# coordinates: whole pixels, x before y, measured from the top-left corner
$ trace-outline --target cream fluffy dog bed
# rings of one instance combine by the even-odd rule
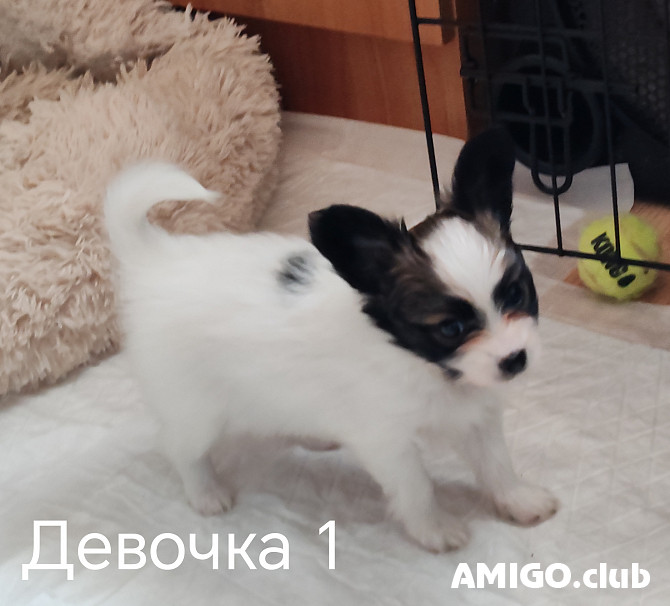
[[[159,158],[182,164],[207,187],[225,194],[219,205],[164,203],[153,219],[171,230],[197,232],[227,228],[243,230],[253,227],[266,207],[274,180],[279,138],[278,95],[268,59],[258,51],[257,40],[246,38],[233,22],[174,12],[167,3],[139,0],[0,0],[0,394],[53,381],[118,344],[109,255],[100,206],[108,179],[125,164],[141,158]]]

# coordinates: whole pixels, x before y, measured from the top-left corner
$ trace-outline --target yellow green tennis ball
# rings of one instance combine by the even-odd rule
[[[581,258],[577,263],[579,276],[584,284],[593,291],[620,300],[632,299],[639,296],[652,285],[656,277],[656,271],[645,267],[633,266],[616,260],[602,261]],[[619,216],[621,253],[621,257],[639,260],[655,261],[659,258],[660,250],[657,234],[651,226],[635,215],[629,214]],[[609,216],[594,221],[585,228],[580,237],[579,250],[586,253],[605,255],[615,255],[615,234],[613,217]]]

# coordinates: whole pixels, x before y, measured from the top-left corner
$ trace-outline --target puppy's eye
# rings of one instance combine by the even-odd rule
[[[448,320],[440,323],[439,328],[441,334],[445,337],[450,339],[454,339],[459,337],[463,335],[465,331],[465,326],[463,322],[459,320]]]
[[[505,310],[516,309],[522,306],[525,300],[525,293],[523,288],[519,282],[513,282],[508,286],[503,303],[503,309]]]

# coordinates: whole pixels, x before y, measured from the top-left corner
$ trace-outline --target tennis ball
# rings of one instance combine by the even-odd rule
[[[656,277],[656,270],[637,266],[630,266],[623,262],[614,260],[602,261],[581,258],[578,262],[578,273],[583,283],[594,292],[606,295],[619,300],[626,300],[636,298],[652,285]],[[619,216],[621,256],[625,258],[653,261],[659,259],[660,249],[657,234],[651,226],[636,216],[628,214]],[[615,234],[613,217],[609,216],[594,221],[585,228],[580,237],[579,248],[581,252],[604,255],[615,254]]]

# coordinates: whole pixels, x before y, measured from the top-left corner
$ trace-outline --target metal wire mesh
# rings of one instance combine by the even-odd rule
[[[521,244],[522,249],[666,270],[670,270],[670,263],[622,258],[615,163],[628,160],[637,192],[670,198],[670,17],[670,0],[480,0],[476,2],[441,0],[442,18],[422,18],[416,11],[415,0],[409,0],[409,5],[431,175],[436,201],[440,191],[421,47],[421,26],[451,28],[457,32],[461,51],[461,73],[470,129],[473,133],[493,123],[504,124],[514,138],[519,159],[530,168],[534,183],[541,191],[553,195],[556,247]],[[587,167],[609,165],[612,210],[615,232],[614,253],[592,254],[564,247],[560,197],[571,187],[574,175]]]

